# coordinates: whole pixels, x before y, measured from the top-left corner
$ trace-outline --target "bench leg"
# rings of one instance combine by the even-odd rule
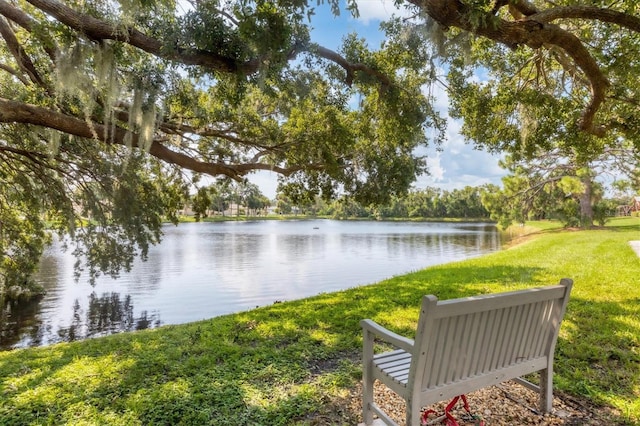
[[[363,398],[362,402],[363,406],[363,421],[365,425],[371,425],[373,422],[373,412],[371,409],[371,404],[373,404],[373,390],[372,365],[374,352],[373,347],[373,340],[374,336],[369,332],[365,330],[363,338]]]
[[[407,406],[406,407],[406,426],[421,426],[421,408],[422,408],[417,400],[413,401],[412,402],[412,398],[408,398],[406,402]]]
[[[547,413],[552,411],[553,399],[553,368],[550,364],[549,367],[545,369],[540,371],[540,396],[539,407],[541,411]]]
[[[363,420],[365,425],[371,425],[373,421],[373,412],[371,409],[371,405],[373,402],[373,383],[369,380],[363,376]]]

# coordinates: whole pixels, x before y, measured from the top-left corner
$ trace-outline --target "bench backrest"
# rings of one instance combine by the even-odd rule
[[[494,375],[494,372],[523,365],[523,375],[533,363],[539,371],[553,356],[561,321],[564,315],[572,284],[571,280],[563,280],[559,285],[525,290],[440,301],[434,296],[424,296],[417,331],[409,380],[415,391],[423,392],[468,379]]]

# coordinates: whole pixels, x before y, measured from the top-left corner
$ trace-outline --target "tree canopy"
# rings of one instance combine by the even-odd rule
[[[442,49],[450,66],[446,77],[450,95],[452,116],[462,119],[462,134],[478,147],[509,154],[502,165],[513,174],[503,181],[504,189],[495,205],[498,217],[521,220],[536,210],[535,205],[549,204],[550,194],[557,192],[556,197],[574,197],[577,210],[567,214],[572,224],[592,225],[594,218],[594,208],[599,199],[598,191],[593,191],[595,177],[612,174],[614,179],[634,176],[640,168],[640,139],[638,135],[639,94],[633,75],[640,71],[634,58],[640,46],[638,8],[635,2],[617,2],[613,5],[602,2],[530,2],[517,1],[475,2],[459,8],[459,14],[444,18],[440,13],[453,7],[454,2],[426,2],[432,5],[438,3],[447,8],[434,7],[431,16],[452,35],[443,38]],[[452,44],[461,45],[463,49],[450,49]]]
[[[633,75],[638,71],[636,61],[632,60],[638,54],[640,23],[638,4],[632,0],[615,2],[562,0],[557,2],[514,0],[489,1],[430,0],[414,3],[436,21],[441,29],[455,33],[446,40],[463,39],[469,49],[454,56],[450,80],[458,95],[453,108],[467,120],[466,131],[479,139],[480,143],[492,143],[501,148],[498,140],[524,143],[530,140],[533,146],[542,144],[545,137],[552,135],[557,139],[573,134],[592,135],[602,138],[624,137],[638,142],[638,94]],[[474,108],[477,116],[491,116],[499,126],[480,131],[477,127],[482,121],[471,120]],[[487,84],[469,79],[469,65],[487,69]],[[492,137],[488,132],[502,130]],[[474,36],[471,40],[459,34]]]
[[[637,85],[640,19],[635,1],[603,2],[500,0],[410,0],[397,2],[415,15],[381,24],[387,36],[382,46],[370,46],[356,35],[347,36],[338,51],[317,44],[309,37],[316,7],[331,7],[337,14],[342,4],[336,0],[320,5],[302,0],[262,1],[174,0],[0,0],[0,249],[0,286],[24,285],[47,238],[46,226],[69,238],[93,277],[100,272],[115,275],[160,239],[162,218],[173,218],[191,184],[201,173],[243,182],[253,171],[270,170],[282,176],[289,195],[349,193],[361,201],[380,202],[407,191],[418,174],[427,172],[426,161],[416,153],[418,146],[442,142],[444,126],[425,87],[439,80],[446,85],[451,99],[451,115],[463,119],[463,134],[477,146],[527,157],[557,141],[588,159],[622,138],[639,149]],[[358,13],[356,0],[347,1],[346,11]]]
[[[174,217],[185,191],[203,174],[242,182],[251,171],[271,170],[287,178],[292,192],[312,192],[330,196],[338,189],[367,201],[380,201],[407,190],[417,175],[425,171],[425,160],[413,154],[417,146],[427,144],[426,128],[438,128],[434,142],[440,141],[443,123],[422,91],[430,76],[421,72],[428,57],[424,47],[406,52],[399,23],[388,23],[386,44],[373,51],[356,35],[346,38],[341,53],[318,45],[309,38],[309,20],[314,10],[304,2],[206,2],[178,3],[171,1],[0,1],[0,120],[0,154],[3,164],[0,176],[5,196],[0,199],[0,237],[3,259],[1,284],[23,285],[46,241],[45,222],[70,240],[92,276],[105,272],[116,276],[121,267],[127,268],[135,255],[146,256],[150,244],[159,241],[161,219]],[[29,229],[18,225],[24,220],[36,224]]]
[[[592,154],[587,158],[559,143],[554,147],[536,152],[534,159],[513,160],[515,156],[509,155],[499,163],[511,174],[502,178],[503,188],[488,192],[483,196],[483,200],[492,212],[492,217],[500,222],[503,226],[507,226],[514,220],[524,223],[528,218],[544,219],[553,216],[560,217],[566,225],[586,227],[591,227],[596,220],[603,225],[608,210],[601,203],[603,196],[603,184],[597,178],[602,178],[616,184],[618,188],[628,185],[633,181],[624,178],[634,179],[640,169],[640,152],[633,149],[630,143],[619,139],[619,144],[606,147],[599,156]]]

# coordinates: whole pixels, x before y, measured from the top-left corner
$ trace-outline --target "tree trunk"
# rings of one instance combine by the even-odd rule
[[[592,181],[591,176],[586,176],[582,178],[582,182],[584,186],[584,192],[580,196],[579,200],[580,206],[580,211],[581,221],[582,227],[588,228],[593,226],[594,213],[592,203]]]

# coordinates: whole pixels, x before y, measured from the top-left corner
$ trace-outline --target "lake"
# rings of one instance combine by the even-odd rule
[[[373,283],[433,265],[479,256],[500,249],[500,236],[494,225],[479,223],[451,223],[312,220],[290,221],[267,220],[246,222],[194,223],[164,226],[164,241],[150,250],[148,262],[136,261],[132,270],[116,279],[101,276],[93,287],[83,275],[76,283],[73,272],[74,258],[55,243],[45,251],[37,278],[48,292],[41,300],[19,305],[6,305],[0,313],[0,349],[44,345],[166,325],[190,322],[276,303]]]

